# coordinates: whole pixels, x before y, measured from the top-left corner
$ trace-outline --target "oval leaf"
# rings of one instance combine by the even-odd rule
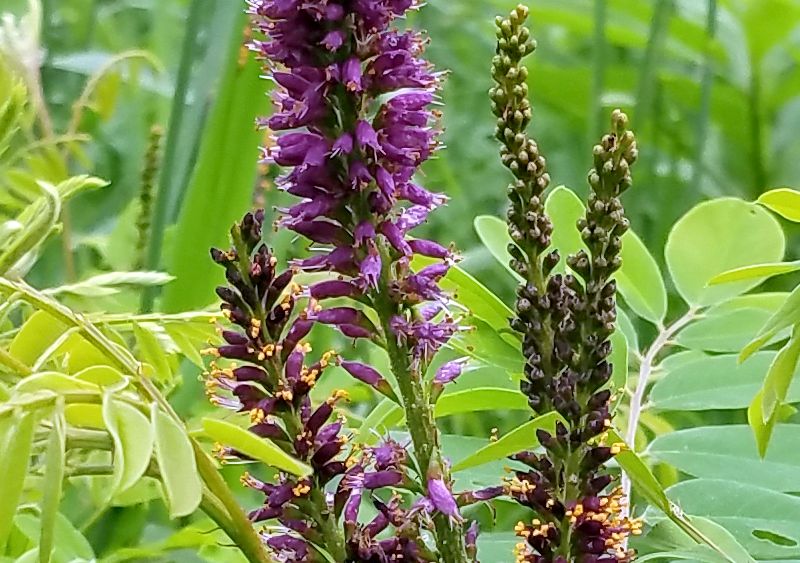
[[[152,457],[154,440],[153,429],[147,417],[136,408],[127,403],[113,399],[110,394],[105,394],[103,401],[102,413],[104,422],[114,442],[114,469],[112,481],[109,493],[109,497],[122,493],[134,486],[145,473]]]
[[[552,223],[553,227],[550,250],[558,249],[560,256],[560,261],[555,270],[562,272],[566,269],[566,257],[586,247],[577,228],[577,221],[585,215],[585,206],[579,197],[571,190],[564,186],[558,186],[550,193],[545,202],[545,211]]]
[[[738,363],[736,355],[701,356],[668,368],[666,375],[655,384],[651,392],[650,399],[655,408],[663,410],[675,410],[696,411],[722,409],[742,409],[748,406],[752,398],[760,389],[764,376],[775,357],[775,352],[759,352],[749,361],[743,364]],[[789,401],[800,401],[800,386],[794,384],[788,394]]]
[[[70,404],[65,407],[65,418],[70,425],[79,427],[99,429],[104,430],[106,427],[103,417],[103,410],[101,405],[97,404]]]
[[[658,460],[672,465],[679,470],[694,477],[724,479],[785,492],[798,491],[798,477],[800,473],[800,425],[781,424],[775,427],[773,448],[765,459],[761,459],[749,426],[741,425],[711,426],[681,430],[657,437],[648,448],[648,454]]]
[[[759,197],[757,201],[774,212],[791,221],[796,222],[800,222],[800,192],[787,188],[781,188],[766,192]]]
[[[254,459],[276,468],[301,477],[309,475],[313,472],[311,467],[301,461],[294,458],[282,450],[268,439],[260,438],[247,430],[229,422],[205,417],[203,421],[203,428],[206,434],[213,439],[230,447]]]
[[[176,518],[189,515],[196,510],[202,499],[202,484],[197,470],[193,447],[185,430],[169,416],[159,410],[154,404],[151,410],[151,422],[154,429],[155,439],[155,455],[164,487],[171,517]]]
[[[483,244],[497,261],[503,265],[517,280],[522,281],[522,277],[511,269],[510,264],[512,258],[508,250],[508,245],[513,244],[508,232],[508,228],[505,222],[499,218],[487,215],[483,215],[475,218],[474,223],[474,227],[478,236]]]
[[[639,316],[656,324],[662,323],[667,311],[667,294],[660,268],[653,257],[639,237],[630,229],[622,236],[621,267],[615,275],[620,293],[631,310]]]
[[[797,524],[800,520],[800,498],[743,483],[717,479],[695,479],[682,482],[667,489],[667,494],[685,513],[711,519],[726,528],[752,556],[759,560],[800,559],[800,528]],[[765,539],[771,537],[778,541]]]
[[[722,273],[736,268],[780,260],[783,256],[785,245],[785,237],[776,219],[760,206],[733,198],[721,198],[699,204],[682,217],[672,228],[665,249],[665,257],[671,276],[680,295],[691,305],[702,306],[718,303],[742,293],[762,282],[764,277],[719,286],[707,287],[709,280]]]
[[[15,393],[33,393],[38,391],[47,390],[58,392],[98,392],[101,390],[96,385],[56,372],[42,372],[29,376],[16,385],[13,391]]]

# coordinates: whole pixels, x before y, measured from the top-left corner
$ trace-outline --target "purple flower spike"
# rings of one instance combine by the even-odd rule
[[[419,539],[461,520],[444,476],[429,485],[431,497],[406,510],[396,498],[381,504],[378,494],[363,495],[367,489],[411,485],[406,470],[407,456],[403,447],[385,444],[374,449],[347,448],[341,425],[331,421],[339,394],[318,405],[309,395],[327,365],[338,362],[329,352],[307,366],[310,349],[302,343],[314,323],[332,325],[349,338],[365,338],[385,347],[399,343],[414,377],[423,377],[434,354],[460,329],[446,310],[448,299],[439,284],[454,260],[452,250],[431,241],[412,239],[409,232],[426,221],[429,211],[445,203],[447,198],[414,183],[420,166],[439,148],[439,112],[433,110],[441,77],[423,57],[427,41],[418,32],[398,30],[394,21],[419,4],[418,0],[246,0],[256,36],[250,45],[273,83],[274,113],[257,124],[276,133],[274,140],[264,151],[265,159],[287,168],[277,181],[278,188],[299,199],[281,212],[277,225],[308,239],[311,256],[291,262],[296,271],[333,273],[336,278],[312,284],[304,293],[311,303],[297,316],[292,309],[302,293],[294,290],[280,303],[260,291],[260,272],[256,292],[236,268],[240,258],[218,250],[212,257],[227,269],[234,288],[221,294],[229,318],[247,332],[246,338],[233,337],[222,350],[224,357],[254,364],[264,372],[249,372],[250,383],[227,384],[218,376],[214,388],[226,391],[232,407],[251,414],[253,428],[311,466],[314,474],[299,483],[294,476],[280,475],[278,482],[292,493],[279,510],[262,510],[258,518],[277,518],[283,526],[294,521],[291,534],[271,536],[267,544],[279,561],[308,561],[316,557],[312,544],[320,542],[320,530],[338,530],[343,522],[342,539],[325,546],[335,561],[403,561],[417,563],[453,559],[442,546],[457,545],[453,538],[462,533],[460,526],[450,526],[451,537],[438,538],[439,554]],[[376,369],[356,362],[340,361],[345,371],[400,404],[390,384]],[[380,515],[365,526],[357,521],[362,495],[375,503]],[[421,269],[411,265],[416,254],[444,262]],[[320,305],[333,298],[351,299],[358,307]],[[276,300],[290,282],[289,276],[271,289]],[[416,399],[426,410],[432,407],[426,388]],[[271,302],[265,319],[252,319],[253,311],[262,311],[265,300]],[[263,257],[257,268],[273,275],[274,265]],[[330,481],[344,474],[334,494],[329,495]],[[380,322],[373,324],[367,310],[375,312]],[[429,467],[418,467],[424,476]]]

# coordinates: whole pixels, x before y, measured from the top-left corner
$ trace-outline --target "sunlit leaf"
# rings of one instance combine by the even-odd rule
[[[536,436],[536,430],[543,429],[551,433],[554,432],[555,426],[560,417],[557,413],[553,412],[538,417],[522,425],[484,447],[453,464],[453,471],[458,472],[486,463],[502,459],[519,452],[533,449],[539,445]]]
[[[520,391],[501,388],[481,387],[445,394],[437,400],[435,411],[437,417],[449,416],[454,414],[495,410],[501,411],[518,410],[529,410],[527,398]]]
[[[9,353],[22,363],[31,366],[43,352],[67,330],[67,326],[44,311],[37,311],[27,320],[10,344]]]
[[[160,411],[154,404],[151,410],[151,422],[153,426],[155,435],[155,456],[159,469],[169,507],[171,517],[175,518],[188,515],[196,510],[202,500],[202,483],[197,471],[193,448],[185,430],[169,416]]]
[[[62,494],[64,475],[65,471],[66,423],[62,406],[56,408],[53,418],[47,445],[45,467],[43,479],[43,496],[41,514],[41,532],[39,544],[39,563],[46,563],[50,561],[55,547],[55,530]]]
[[[155,378],[160,381],[166,381],[170,379],[172,372],[165,352],[157,337],[153,333],[146,325],[134,324],[133,329],[139,351],[143,360],[154,368]]]
[[[21,410],[4,420],[0,418],[0,500],[0,553],[4,550],[11,531],[14,517],[22,494],[25,476],[28,468],[36,420],[36,413]]]
[[[777,220],[760,206],[733,198],[721,198],[699,204],[682,217],[672,228],[665,249],[666,261],[677,290],[689,304],[698,306],[715,304],[745,292],[763,281],[763,277],[708,288],[708,282],[717,275],[735,268],[778,261],[784,256],[785,238]]]
[[[108,392],[103,398],[103,419],[114,443],[114,473],[110,489],[108,493],[109,497],[122,493],[134,486],[145,473],[150,463],[152,455],[154,438],[153,429],[148,419],[141,411],[127,403],[115,399]]]
[[[475,218],[474,223],[475,230],[484,246],[488,249],[494,258],[501,264],[518,280],[523,279],[519,275],[511,269],[510,264],[512,258],[508,250],[508,245],[511,244],[511,239],[508,233],[508,228],[505,222],[497,217],[485,215],[482,215]]]
[[[763,193],[759,197],[757,201],[774,212],[791,221],[796,222],[800,222],[800,192],[787,188],[780,188]]]
[[[755,338],[746,345],[742,350],[739,356],[739,361],[744,361],[766,344],[777,334],[781,331],[796,324],[800,319],[800,286],[792,291],[781,306],[767,321],[758,332]]]
[[[280,469],[301,477],[309,475],[313,472],[311,467],[301,461],[294,458],[285,452],[269,440],[257,436],[245,429],[226,421],[206,417],[203,421],[203,428],[206,434],[211,438],[246,455],[273,467]]]
[[[727,271],[715,276],[709,281],[709,285],[716,285],[759,278],[764,279],[775,276],[800,270],[800,261],[794,261],[792,262],[782,262],[752,265]]]

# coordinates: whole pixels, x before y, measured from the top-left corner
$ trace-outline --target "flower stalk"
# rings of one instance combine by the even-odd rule
[[[554,411],[561,415],[554,434],[539,429],[537,437],[545,453],[522,452],[513,457],[530,469],[516,471],[505,487],[508,495],[537,513],[532,522],[520,522],[515,529],[521,540],[514,552],[518,562],[630,561],[634,554],[625,548],[627,535],[640,533],[641,523],[624,515],[626,499],[619,488],[612,488],[613,479],[603,465],[624,448],[624,444],[605,444],[606,431],[611,425],[610,390],[607,385],[612,375],[610,337],[616,326],[616,285],[612,275],[620,268],[621,237],[629,227],[619,196],[631,186],[630,167],[637,158],[636,143],[626,115],[616,109],[612,116],[612,129],[593,150],[594,164],[588,175],[590,194],[585,216],[576,224],[585,247],[567,258],[569,273],[554,273],[561,259],[557,249],[551,249],[552,224],[544,211],[545,192],[550,180],[545,161],[535,141],[526,132],[532,118],[524,58],[536,49],[525,23],[529,10],[521,4],[506,18],[497,18],[497,54],[493,61],[493,77],[497,85],[489,92],[497,121],[496,138],[502,143],[501,160],[515,177],[508,190],[511,205],[508,214],[513,269],[526,281],[519,287],[513,328],[522,334],[526,364],[522,390],[536,415]]]
[[[432,241],[411,237],[410,231],[425,221],[429,212],[447,201],[445,196],[427,191],[414,181],[418,168],[438,147],[438,112],[432,110],[441,77],[422,56],[427,41],[417,32],[397,30],[393,25],[418,3],[413,0],[326,0],[319,2],[248,0],[257,36],[265,39],[253,41],[253,48],[264,64],[267,75],[278,84],[274,97],[277,112],[259,124],[278,133],[272,145],[264,150],[264,159],[289,169],[277,185],[301,201],[284,210],[276,228],[287,228],[312,241],[312,257],[293,262],[299,270],[331,272],[332,278],[308,287],[310,300],[305,319],[334,327],[347,337],[367,339],[387,349],[413,443],[414,469],[434,526],[439,560],[457,563],[469,561],[467,535],[452,494],[448,463],[442,456],[433,414],[435,398],[441,391],[426,377],[433,355],[460,329],[446,308],[448,298],[438,284],[456,258],[450,249]],[[369,369],[344,367],[388,397],[395,393]],[[437,259],[437,263],[417,270],[412,263],[416,254]],[[350,298],[350,306],[325,307],[329,298]],[[372,309],[378,321],[375,327],[364,309]]]

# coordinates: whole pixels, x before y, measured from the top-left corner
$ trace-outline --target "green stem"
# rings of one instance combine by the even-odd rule
[[[649,36],[640,70],[640,78],[637,89],[635,118],[640,128],[649,123],[649,116],[652,111],[654,88],[657,67],[662,43],[668,29],[669,20],[673,9],[673,0],[658,0],[650,27]]]
[[[757,199],[767,185],[767,174],[763,142],[764,129],[761,113],[761,79],[759,69],[754,66],[751,73],[749,99],[750,135],[752,141],[753,167],[754,173],[752,191],[751,195],[752,199]]]
[[[324,542],[324,547],[334,560],[338,562],[347,560],[347,550],[344,542],[344,538],[338,525],[334,514],[332,514],[325,498],[324,490],[315,484],[312,490],[310,500],[314,503],[316,512],[319,516],[317,520]]]
[[[593,66],[592,85],[588,138],[588,146],[593,146],[599,133],[603,103],[602,98],[604,87],[606,63],[606,34],[607,12],[606,0],[594,0]]]
[[[0,348],[0,364],[12,370],[16,374],[13,374],[8,378],[11,383],[16,383],[19,379],[32,373],[32,369],[12,356],[4,349]],[[8,374],[0,374],[0,377],[4,377]]]
[[[378,292],[376,311],[380,319],[386,342],[386,348],[393,373],[398,383],[402,398],[407,424],[414,448],[415,459],[424,488],[426,489],[428,471],[434,468],[441,472],[444,483],[451,483],[450,473],[441,453],[439,432],[435,424],[434,412],[425,390],[421,371],[412,367],[410,351],[392,337],[391,318],[399,312],[398,306],[389,299],[388,288],[385,281]],[[467,563],[468,559],[465,547],[463,525],[451,521],[448,516],[437,512],[433,517],[436,533],[436,542],[439,553],[440,561],[451,563]],[[385,271],[380,279],[387,280],[390,272]],[[382,262],[387,265],[391,262],[387,256]]]
[[[205,0],[193,0],[189,10],[177,77],[177,81],[167,131],[167,137],[163,160],[163,166],[158,187],[155,196],[149,242],[146,259],[146,269],[158,270],[161,259],[164,231],[170,219],[169,214],[175,198],[172,194],[180,191],[184,186],[174,187],[176,166],[178,157],[178,147],[183,126],[187,95],[191,78],[192,67],[198,52],[196,42],[206,4]],[[155,288],[149,288],[142,294],[141,312],[147,313],[152,310],[155,298]]]
[[[702,180],[704,171],[703,162],[703,156],[708,133],[710,119],[711,97],[713,82],[712,52],[711,45],[716,36],[717,20],[717,0],[708,0],[706,28],[707,42],[704,58],[704,63],[701,91],[700,113],[697,126],[697,145],[693,175],[691,186],[697,187]]]

